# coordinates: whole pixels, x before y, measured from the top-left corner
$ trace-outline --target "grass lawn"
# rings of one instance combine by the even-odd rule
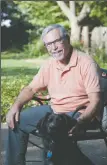
[[[12,59],[2,59],[1,62],[1,66],[2,70],[1,74],[2,78],[6,77],[6,78],[14,76],[23,76],[21,75],[26,76],[26,75],[30,76],[34,76],[37,72],[37,71],[40,67],[44,63],[45,59],[39,58],[35,59],[24,59],[20,60]]]
[[[31,68],[40,67],[40,64],[41,66],[44,61],[43,59],[24,59],[20,60],[12,59],[2,59],[1,62],[1,67],[4,68],[19,67],[26,67]]]

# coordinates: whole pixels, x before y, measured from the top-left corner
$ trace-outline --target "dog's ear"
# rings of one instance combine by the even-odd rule
[[[39,121],[36,126],[38,132],[42,134],[46,131],[46,122],[48,118],[51,113],[49,112],[47,112],[45,116],[41,119]]]

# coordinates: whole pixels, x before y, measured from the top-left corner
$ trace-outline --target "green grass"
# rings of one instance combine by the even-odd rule
[[[42,66],[46,58],[47,59],[48,57],[41,58],[39,57],[40,58],[30,59],[24,59],[20,60],[12,59],[2,59],[1,62],[1,66],[2,70],[1,75],[3,80],[5,76],[6,77],[8,78],[11,77],[11,79],[13,75],[15,77],[19,76],[21,77],[24,76],[31,76],[33,77],[37,72],[40,67],[41,66]]]
[[[36,66],[36,68],[41,66],[43,63],[45,59],[41,58],[36,58],[34,59],[23,59],[19,60],[13,59],[2,59],[1,62],[1,67],[3,68],[18,67],[22,67],[35,68]]]
[[[29,63],[25,60],[17,60],[11,59],[7,59],[5,60],[1,60],[1,67],[4,68],[8,68],[13,67],[11,68],[16,67],[25,67],[34,68],[35,66],[35,64],[33,63]]]
[[[11,50],[5,51],[1,53],[1,59],[8,59],[6,60],[11,59],[25,59],[32,58],[30,59],[41,58],[41,56],[43,60],[44,59],[48,57],[48,53],[41,53],[43,54],[39,56],[39,54],[40,53],[36,52],[32,55],[31,56],[31,51],[29,52],[28,50],[24,51],[20,51],[16,49],[17,50]]]

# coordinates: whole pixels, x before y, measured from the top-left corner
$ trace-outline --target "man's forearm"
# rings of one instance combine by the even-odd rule
[[[22,106],[24,105],[32,99],[34,95],[34,93],[30,87],[28,86],[26,86],[26,87],[22,89],[22,90],[16,99],[14,103],[14,106],[16,106],[20,108],[24,107]]]
[[[80,116],[77,120],[78,120],[78,123],[81,123],[87,121],[91,121],[96,115],[100,110],[101,108],[101,104],[99,100],[99,102],[95,104],[91,104],[91,102],[85,110]]]

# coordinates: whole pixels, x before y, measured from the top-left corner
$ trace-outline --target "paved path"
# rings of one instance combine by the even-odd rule
[[[90,141],[84,141],[78,142],[78,144],[82,152],[86,157],[87,159],[85,165],[107,165],[107,149],[103,140],[92,140]],[[41,157],[42,151],[36,147],[32,147],[30,144],[28,147],[28,151],[26,156],[27,160],[41,160]],[[8,125],[4,124],[3,123],[1,132],[2,134],[1,138],[2,142],[2,155],[4,159],[5,150],[4,147],[6,139],[7,133],[7,126]],[[40,145],[41,143],[40,139],[35,139],[34,136],[29,137],[34,141],[36,140],[36,143]],[[41,162],[33,163],[28,162],[27,165],[42,165],[42,163]],[[78,164],[80,165],[80,163]],[[83,165],[82,163],[81,165]]]

